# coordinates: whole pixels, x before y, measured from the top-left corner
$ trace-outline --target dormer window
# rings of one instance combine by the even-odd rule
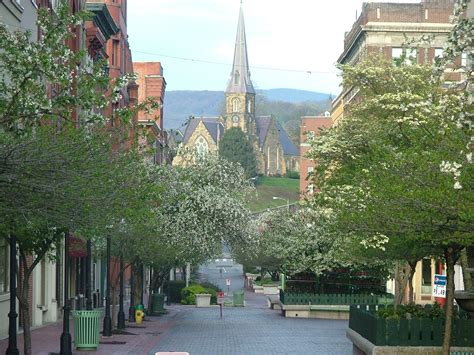
[[[237,85],[238,85],[240,77],[240,74],[238,70],[235,71],[234,80],[234,84]]]

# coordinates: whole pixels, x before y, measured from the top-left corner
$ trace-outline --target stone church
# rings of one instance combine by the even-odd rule
[[[291,171],[299,171],[299,151],[278,121],[272,116],[255,116],[255,90],[251,80],[247,52],[246,38],[243,13],[241,7],[239,16],[235,47],[234,58],[232,70],[225,93],[225,115],[218,117],[196,117],[191,119],[185,129],[182,139],[182,146],[194,151],[198,154],[217,153],[219,148],[219,143],[226,130],[232,127],[239,127],[248,137],[254,148],[257,160],[257,173],[269,176],[276,175],[284,175]],[[178,153],[172,164],[184,164]]]

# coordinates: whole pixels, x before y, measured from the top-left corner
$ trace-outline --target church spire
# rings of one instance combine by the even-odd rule
[[[244,20],[242,7],[241,5],[239,16],[235,47],[234,58],[232,70],[226,92],[229,93],[255,93],[250,77],[250,74],[248,61],[246,40]]]

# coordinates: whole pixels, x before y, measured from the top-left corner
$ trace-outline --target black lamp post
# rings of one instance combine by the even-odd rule
[[[107,261],[106,260],[107,266],[107,272],[106,276],[107,280],[106,296],[105,315],[103,322],[103,331],[102,335],[108,337],[112,336],[112,322],[110,312],[110,283],[111,279],[110,274],[110,270],[111,248],[111,242],[110,237],[107,237],[107,253],[106,257]]]
[[[120,278],[119,305],[119,310],[117,318],[117,328],[120,329],[125,329],[126,327],[125,323],[124,302],[124,267],[123,256],[120,256]]]
[[[129,322],[135,322],[135,290],[134,271],[135,271],[133,265],[131,265],[130,289],[130,296],[129,315]]]
[[[70,239],[69,238],[69,233],[68,230],[65,234],[65,242],[64,265],[65,269],[64,278],[64,287],[63,326],[63,331],[61,335],[60,342],[60,355],[72,355],[72,342],[71,335],[69,331],[69,317],[70,313],[69,296],[69,271],[70,267],[69,248]]]
[[[88,240],[87,243],[87,250],[86,265],[85,270],[86,268],[86,291],[86,310],[91,310],[93,309],[92,300],[92,293],[91,276],[92,248],[92,244],[90,240]]]
[[[144,280],[144,267],[143,262],[140,266],[140,274],[141,286],[140,301],[142,306],[144,306]]]
[[[9,319],[9,336],[8,347],[6,351],[6,355],[19,355],[19,351],[17,347],[17,319],[18,315],[16,311],[16,264],[16,236],[12,235],[10,237],[10,304],[10,311],[8,315]]]

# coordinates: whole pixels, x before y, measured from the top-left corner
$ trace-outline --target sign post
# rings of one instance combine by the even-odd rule
[[[224,296],[224,292],[217,292],[217,303],[219,304],[220,312],[220,318],[222,319],[223,312]]]
[[[446,275],[435,274],[434,277],[433,296],[440,298],[446,298],[446,293],[447,279]]]

